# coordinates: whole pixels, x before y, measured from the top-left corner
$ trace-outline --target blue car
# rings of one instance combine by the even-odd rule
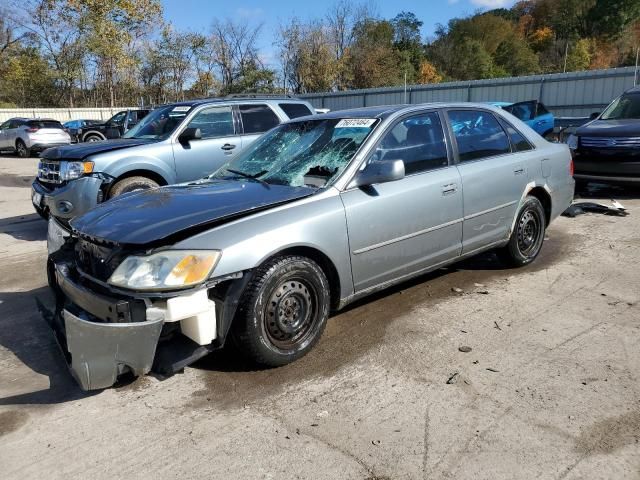
[[[553,132],[555,119],[553,114],[547,110],[545,106],[540,102],[535,100],[515,103],[505,102],[487,102],[493,105],[499,107],[507,111],[525,123],[542,136],[548,139]]]

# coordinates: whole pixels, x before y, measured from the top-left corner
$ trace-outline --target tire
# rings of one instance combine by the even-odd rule
[[[518,213],[514,229],[507,245],[498,251],[501,259],[510,266],[519,267],[524,266],[532,262],[538,255],[544,241],[546,226],[546,219],[544,209],[539,199],[532,196],[527,196]]]
[[[19,158],[29,158],[31,155],[31,151],[21,139],[16,140],[16,152]]]
[[[83,141],[84,142],[95,142],[104,141],[104,138],[96,134],[90,134],[86,136],[85,137]]]
[[[109,195],[109,199],[113,198],[122,194],[142,190],[159,187],[158,183],[146,177],[138,176],[132,176],[118,181],[110,190]]]
[[[280,366],[293,362],[308,353],[319,340],[325,328],[330,308],[329,284],[326,276],[320,267],[308,258],[293,255],[273,258],[258,268],[243,293],[233,327],[232,334],[236,345],[243,354],[259,365],[274,367]]]

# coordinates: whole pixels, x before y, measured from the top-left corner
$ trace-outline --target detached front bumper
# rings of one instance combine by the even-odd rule
[[[99,202],[99,198],[103,195],[102,188],[104,180],[96,176],[89,176],[70,181],[65,185],[54,188],[50,188],[46,187],[36,179],[32,184],[32,202],[37,212],[44,216],[50,214],[57,218],[65,220],[69,220],[88,211],[96,206]]]
[[[83,390],[103,389],[112,386],[120,375],[130,370],[136,376],[144,375],[151,370],[164,321],[164,317],[159,310],[148,312],[142,300],[118,299],[97,294],[73,281],[63,265],[54,264],[55,285],[52,286],[58,294],[61,304],[51,325],[69,363],[71,371]]]

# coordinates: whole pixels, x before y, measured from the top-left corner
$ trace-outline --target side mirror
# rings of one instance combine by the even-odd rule
[[[360,187],[400,180],[405,177],[405,172],[404,161],[397,159],[399,160],[390,160],[374,161],[368,164],[363,170],[359,171],[354,180],[356,186]]]
[[[182,132],[178,138],[178,141],[183,144],[187,144],[193,140],[200,140],[202,137],[200,128],[189,127]]]
[[[600,113],[601,112],[594,112],[590,114],[589,118],[590,120],[594,120],[599,117]]]

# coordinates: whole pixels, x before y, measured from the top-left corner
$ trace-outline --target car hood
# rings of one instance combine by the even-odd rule
[[[170,243],[231,220],[271,207],[299,199],[313,194],[316,190],[308,187],[293,187],[277,185],[265,185],[256,181],[244,180],[220,180],[212,182],[169,186],[124,195],[100,205],[85,214],[73,219],[70,224],[76,234],[93,241],[113,243],[121,245],[134,245],[147,247]]]
[[[623,120],[594,120],[584,125],[576,130],[576,134],[580,136],[620,137],[633,136],[640,136],[640,120],[636,119],[625,119]]]
[[[118,139],[99,142],[90,142],[51,148],[47,149],[42,153],[41,157],[50,160],[82,160],[91,155],[123,149],[151,143],[155,142],[155,140],[143,139]]]

